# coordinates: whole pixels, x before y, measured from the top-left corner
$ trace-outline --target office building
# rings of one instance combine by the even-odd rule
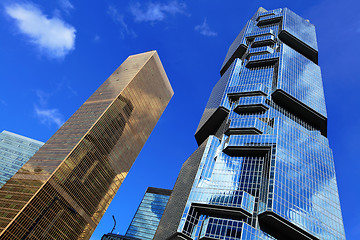
[[[4,131],[0,133],[0,188],[29,160],[39,149],[44,143],[33,139],[29,138],[10,132],[4,130]]]
[[[220,72],[221,77],[214,87],[195,135],[199,147],[183,165],[154,238],[155,240],[174,239],[288,239],[345,239],[332,152],[327,137],[327,116],[320,68],[318,64],[318,49],[314,25],[286,8],[268,11],[261,7],[247,23],[230,47]]]
[[[125,235],[126,236],[146,240],[152,240],[154,236],[159,223],[164,211],[170,195],[171,194],[171,190],[156,188],[149,187],[146,192],[141,202],[131,223]]]
[[[0,212],[4,213],[0,220],[0,239],[57,239],[89,239],[100,220],[130,169],[135,160],[172,96],[173,91],[156,51],[152,51],[141,54],[130,56],[95,92],[44,145],[0,190]]]
[[[145,240],[152,240],[164,211],[170,195],[172,190],[158,188],[148,187],[148,188],[137,210],[125,235],[126,236],[111,233],[105,234],[102,238],[102,240],[134,240],[138,239]]]
[[[132,237],[127,237],[123,235],[115,234],[111,233],[107,233],[109,234],[104,234],[101,239],[102,240],[142,240],[140,239],[136,239]]]

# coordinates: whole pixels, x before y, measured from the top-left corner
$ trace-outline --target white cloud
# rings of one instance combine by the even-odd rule
[[[35,116],[39,119],[41,123],[46,125],[51,126],[54,124],[58,127],[61,127],[64,122],[63,117],[63,116],[57,108],[54,108],[48,107],[49,99],[54,96],[57,92],[64,88],[64,82],[60,82],[60,83],[54,92],[46,92],[42,90],[39,90],[39,89],[35,91],[37,99],[36,103],[34,105],[34,110]],[[68,89],[70,84],[66,84],[66,89]]]
[[[62,9],[67,13],[69,13],[69,11],[74,9],[74,7],[72,3],[68,0],[59,0],[59,3]]]
[[[121,28],[120,31],[123,39],[125,36],[125,34],[128,35],[135,37],[136,37],[136,33],[131,29],[128,26],[125,22],[124,19],[124,15],[119,13],[117,9],[115,7],[111,6],[109,6],[107,12],[107,13],[112,19],[115,23],[119,24]]]
[[[60,110],[53,108],[55,109],[42,108],[36,105],[34,105],[34,109],[36,116],[40,119],[41,123],[49,125],[55,124],[57,127],[61,127],[63,124],[64,123],[62,114],[58,111]]]
[[[48,101],[49,97],[50,99],[51,94],[43,91],[41,90],[36,90],[36,95],[38,99],[38,101],[43,107],[43,105],[47,105]]]
[[[66,23],[58,17],[49,18],[41,12],[41,10],[30,4],[13,4],[5,7],[6,13],[15,20],[19,31],[28,37],[30,41],[42,51],[43,51],[53,58],[62,58],[72,50],[74,49],[75,41],[75,33],[76,31],[74,27]]]
[[[201,34],[205,36],[217,36],[217,33],[211,30],[207,22],[206,18],[205,18],[202,24],[200,24],[196,26],[195,25],[195,30],[199,32]]]
[[[130,6],[130,10],[134,17],[136,22],[152,22],[163,21],[167,16],[168,15],[182,14],[186,14],[185,10],[186,8],[186,4],[177,2],[178,1],[172,1],[167,4],[155,3],[149,2],[145,8],[144,9],[140,3],[136,3]]]
[[[77,91],[73,88],[72,87],[68,81],[66,84],[66,88],[68,91],[69,92],[73,95],[76,96],[78,95]]]

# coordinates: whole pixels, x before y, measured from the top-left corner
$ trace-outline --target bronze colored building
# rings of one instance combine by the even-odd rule
[[[126,176],[135,160],[172,96],[173,91],[156,51],[152,51],[141,54],[130,56],[95,92],[20,170],[0,189],[0,239],[89,239]]]

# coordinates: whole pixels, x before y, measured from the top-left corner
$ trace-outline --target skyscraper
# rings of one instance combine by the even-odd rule
[[[149,187],[146,192],[126,233],[125,236],[131,237],[144,240],[152,240],[154,236],[159,223],[164,211],[170,195],[171,194],[171,190]]]
[[[174,239],[325,239],[345,239],[332,152],[327,137],[327,117],[320,68],[318,64],[318,49],[314,25],[286,8],[268,11],[261,7],[247,23],[230,47],[220,72],[221,78],[214,87],[195,135],[199,147],[183,165],[154,238],[155,240]]]
[[[29,160],[39,149],[44,143],[33,139],[29,138],[13,133],[4,130],[4,131],[0,133],[0,188]]]
[[[147,240],[152,240],[154,236],[159,223],[164,211],[170,195],[172,190],[158,188],[148,187],[144,196],[137,210],[125,235],[126,236],[111,233],[105,234],[102,238],[102,240],[134,240],[138,239]],[[116,214],[120,216],[121,213]]]
[[[130,56],[95,92],[45,144],[0,190],[0,212],[4,214],[0,218],[0,239],[88,239],[91,235],[113,198],[172,96],[173,92],[159,58],[155,50],[141,54]]]

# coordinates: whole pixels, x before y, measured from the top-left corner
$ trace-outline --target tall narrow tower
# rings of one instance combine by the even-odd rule
[[[332,152],[327,139],[327,118],[320,67],[318,65],[318,50],[314,25],[285,8],[270,11],[260,8],[248,22],[230,47],[220,72],[222,77],[214,87],[195,135],[199,147],[183,165],[156,233],[154,240],[175,239],[300,239],[345,239]]]
[[[146,53],[130,56],[95,92],[45,144],[4,186],[0,190],[0,239],[44,239],[49,240],[88,239],[96,227],[116,193],[172,96],[173,92],[165,72],[156,51]]]

